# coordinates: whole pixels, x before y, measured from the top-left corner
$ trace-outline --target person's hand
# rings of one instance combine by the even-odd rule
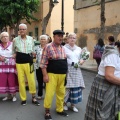
[[[15,59],[16,58],[16,54],[13,54],[12,57],[13,58]]]
[[[85,61],[86,60],[80,60],[79,64],[82,65]]]
[[[5,57],[1,56],[0,57],[0,61],[5,61]]]
[[[44,75],[43,76],[43,81],[46,83],[50,82],[49,81],[49,79],[48,74]]]
[[[33,57],[36,58],[36,53],[34,52],[32,52]]]

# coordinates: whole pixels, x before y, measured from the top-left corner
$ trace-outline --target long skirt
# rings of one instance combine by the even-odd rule
[[[77,104],[77,103],[82,101],[82,88],[81,87],[77,87],[75,88],[66,88],[65,101],[66,103],[69,102],[72,104]]]
[[[119,110],[120,112],[120,86],[116,85],[113,84],[109,82],[103,77],[99,75],[98,74],[95,78],[93,83],[91,89],[88,99],[87,105],[86,107],[86,111],[84,120],[115,120],[116,117],[118,113]]]
[[[10,93],[14,93],[18,92],[18,82],[17,75],[14,73],[0,73],[0,92],[1,94]]]

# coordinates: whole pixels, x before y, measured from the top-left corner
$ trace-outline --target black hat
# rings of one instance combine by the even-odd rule
[[[65,33],[61,30],[54,30],[53,33],[53,35],[60,34],[64,35]]]

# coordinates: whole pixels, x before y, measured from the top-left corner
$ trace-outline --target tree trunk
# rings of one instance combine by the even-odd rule
[[[15,36],[18,36],[18,25],[16,25],[14,29]]]
[[[105,20],[106,22],[105,13],[105,0],[101,0],[101,16],[100,14],[101,19],[101,23],[100,34],[100,39],[101,37],[104,41],[105,28]]]
[[[51,16],[52,11],[54,7],[53,0],[50,0],[49,5],[49,11],[47,15],[43,18],[42,23],[42,34],[45,34],[46,32],[46,28],[49,20]]]
[[[18,32],[20,21],[19,20],[15,26],[14,24],[14,28],[13,26],[15,36],[18,36]]]

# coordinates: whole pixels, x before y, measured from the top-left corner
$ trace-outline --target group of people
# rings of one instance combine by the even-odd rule
[[[76,45],[76,33],[69,33],[67,37],[67,44],[61,45],[65,33],[61,30],[57,30],[53,31],[53,41],[48,44],[48,35],[41,35],[39,39],[41,44],[35,47],[32,37],[27,35],[27,28],[26,24],[19,24],[19,35],[13,39],[13,43],[9,41],[9,36],[8,32],[2,32],[0,35],[1,42],[0,45],[0,94],[7,94],[7,96],[3,98],[3,102],[4,101],[11,99],[13,102],[17,100],[16,96],[16,92],[19,92],[21,101],[21,105],[27,105],[27,99],[25,85],[25,76],[27,79],[29,88],[29,92],[31,95],[31,102],[35,105],[39,106],[41,104],[37,101],[43,98],[43,82],[45,85],[45,93],[44,100],[45,116],[44,116],[46,120],[52,120],[50,109],[51,107],[54,94],[56,93],[56,112],[60,115],[65,116],[69,115],[64,111],[70,109],[75,112],[78,112],[78,108],[74,105],[82,101],[82,91],[85,87],[83,77],[79,65],[82,65],[85,61],[80,58],[81,48]],[[102,53],[103,53],[102,57],[99,61],[95,60],[98,64],[98,73],[95,78],[91,87],[91,90],[88,99],[84,120],[115,120],[120,110],[120,59],[119,54],[120,56],[120,41],[115,42],[113,35],[108,37],[110,44],[105,46],[103,40],[101,39],[98,40],[98,43],[95,48],[100,48]],[[36,72],[36,78],[38,82],[38,95],[36,98],[36,86],[35,81],[34,72]],[[67,102],[71,102],[71,106],[69,108]],[[36,61],[33,61],[33,58],[36,58]],[[75,65],[76,63],[79,64],[77,67]]]
[[[7,96],[2,100],[5,101],[11,99],[12,101],[16,101],[17,100],[16,96],[16,92],[19,92],[20,97],[21,101],[21,105],[26,105],[27,103],[27,99],[25,85],[25,78],[26,78],[28,82],[29,92],[31,95],[31,102],[35,105],[39,106],[41,104],[37,101],[42,99],[43,97],[43,82],[45,85],[44,108],[45,108],[45,116],[44,116],[46,120],[51,120],[52,118],[50,111],[51,106],[54,94],[56,93],[56,112],[60,115],[64,116],[68,116],[68,115],[65,111],[69,108],[74,111],[74,112],[78,112],[78,108],[74,105],[82,101],[82,91],[85,87],[83,77],[80,69],[78,65],[77,69],[74,65],[77,63],[81,65],[85,62],[80,57],[81,52],[81,48],[76,45],[76,35],[75,33],[71,33],[67,36],[67,40],[68,42],[64,46],[61,44],[63,40],[64,32],[60,30],[57,30],[53,31],[53,41],[49,43],[48,40],[48,36],[46,35],[42,35],[39,37],[40,43],[40,45],[34,47],[34,43],[33,38],[27,35],[27,25],[25,24],[20,24],[19,27],[19,34],[18,36],[14,38],[12,42],[9,41],[9,36],[8,32],[2,32],[0,36],[1,41],[2,41],[0,45],[0,81],[0,93],[3,94],[7,94]],[[36,98],[36,89],[35,78],[34,73],[36,73],[36,77],[38,84],[38,93]],[[72,106],[68,107],[67,105],[68,102],[70,102]],[[36,61],[33,61],[34,58],[36,58]]]
[[[31,54],[35,55],[34,54],[33,47],[34,47],[34,43],[32,37],[26,35],[27,30],[27,26],[24,24],[20,24],[19,27],[20,34],[19,36],[14,38],[12,43],[9,39],[9,35],[8,32],[2,32],[0,35],[1,42],[0,47],[0,86],[0,93],[4,94],[7,93],[7,95],[4,99],[3,97],[3,101],[10,99],[12,99],[12,101],[16,101],[17,100],[16,96],[16,92],[18,92],[19,91],[22,105],[26,105],[26,101],[27,97],[26,98],[25,83],[25,77],[26,75],[29,86],[29,91],[32,95],[32,103],[36,105],[40,105],[36,98],[35,97],[36,91],[36,87],[34,77],[33,66],[33,62],[31,58]]]
[[[70,110],[71,108],[74,112],[78,112],[78,110],[75,106],[77,103],[82,101],[82,91],[84,87],[85,87],[83,78],[81,73],[80,68],[75,68],[74,65],[76,63],[83,64],[84,62],[85,61],[80,59],[81,48],[79,48],[76,44],[75,46],[76,38],[76,34],[74,33],[69,33],[68,38],[69,43],[63,46],[61,45],[63,38],[64,32],[60,30],[56,30],[54,31],[53,32],[53,42],[49,44],[46,45],[43,50],[42,53],[40,65],[41,71],[42,69],[43,80],[46,84],[46,88],[44,101],[45,115],[45,119],[50,120],[52,119],[50,111],[51,106],[54,94],[55,92],[56,94],[56,111],[59,115],[68,116],[68,114],[63,110],[68,110],[68,108],[67,103],[70,102],[71,104]]]

